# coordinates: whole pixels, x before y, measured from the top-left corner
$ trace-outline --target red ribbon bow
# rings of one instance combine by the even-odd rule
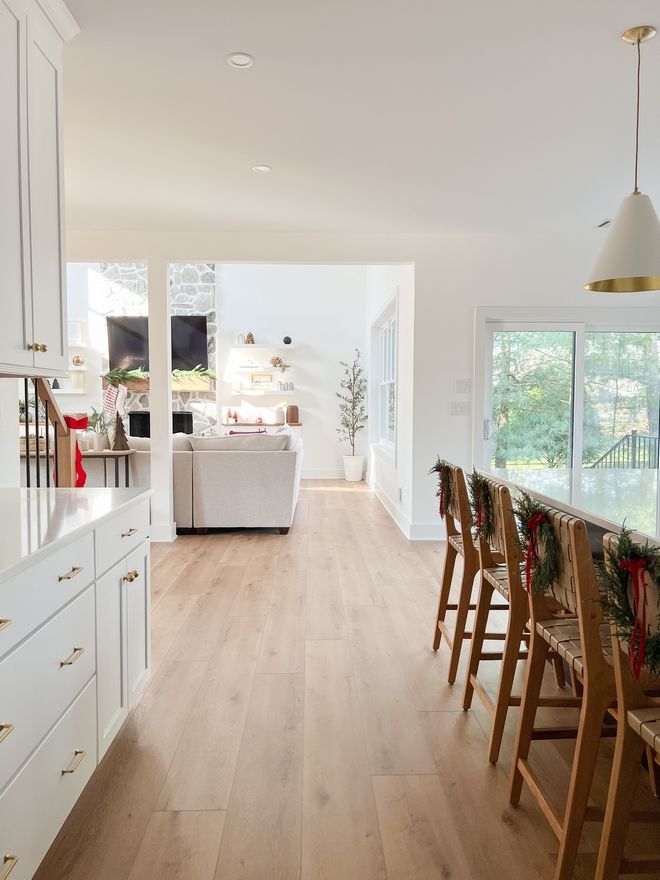
[[[483,524],[483,498],[479,496],[477,507],[476,517],[476,521],[477,531],[480,532]]]
[[[82,466],[82,455],[76,438],[75,468],[76,476],[76,488],[80,488],[85,487],[87,475]],[[88,426],[88,416],[77,419],[71,416],[64,416],[64,420],[70,430],[85,430]]]
[[[646,564],[643,558],[624,560],[619,561],[619,568],[628,572],[632,580],[634,597],[633,607],[635,618],[635,623],[631,634],[629,648],[629,660],[631,672],[636,680],[640,679],[641,670],[644,664],[647,633],[647,620],[646,611],[647,597],[646,593],[645,568]],[[641,622],[639,616],[640,599],[642,604],[641,613]]]
[[[528,522],[529,536],[527,543],[525,564],[526,568],[526,589],[529,594],[531,592],[532,574],[532,566],[537,564],[539,558],[538,553],[537,531],[539,524],[547,519],[545,513],[537,513],[532,516]]]
[[[444,503],[445,489],[443,477],[441,472],[439,479],[439,499],[439,513],[442,519],[445,515],[445,507]]]

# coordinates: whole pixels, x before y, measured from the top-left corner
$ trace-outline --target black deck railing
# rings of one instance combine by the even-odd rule
[[[634,430],[618,441],[590,467],[595,468],[631,469],[635,468],[648,469],[659,468],[660,439],[656,436],[640,434]]]

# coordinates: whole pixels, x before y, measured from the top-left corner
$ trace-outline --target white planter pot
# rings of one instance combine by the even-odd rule
[[[343,455],[345,478],[348,481],[361,481],[363,477],[364,460],[364,456]]]
[[[107,434],[100,434],[93,431],[91,435],[92,441],[92,447],[93,451],[101,451],[105,449],[109,448],[108,438]]]

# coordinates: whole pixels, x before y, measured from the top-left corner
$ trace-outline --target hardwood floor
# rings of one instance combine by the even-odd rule
[[[442,545],[408,542],[364,485],[320,481],[304,484],[294,526],[288,535],[229,533],[179,537],[174,544],[153,546],[153,676],[140,704],[111,747],[40,868],[37,880],[409,880],[484,880],[491,877],[542,880],[552,877],[556,841],[538,807],[525,794],[519,808],[508,806],[507,781],[517,709],[511,709],[499,765],[487,764],[488,718],[477,702],[467,714],[461,710],[463,662],[456,686],[446,684],[448,651],[431,651]],[[559,803],[568,778],[569,742],[535,744],[536,771],[555,786]],[[600,826],[590,822],[585,829],[576,880],[592,877]],[[637,852],[658,850],[657,825],[635,828],[630,841]],[[593,796],[602,807],[613,743],[604,742]],[[659,812],[640,771],[640,791],[644,807]],[[499,664],[486,662],[484,675],[494,689]]]

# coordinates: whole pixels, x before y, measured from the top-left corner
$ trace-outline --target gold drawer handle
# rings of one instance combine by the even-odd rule
[[[73,774],[77,770],[80,765],[86,754],[86,751],[81,749],[76,749],[74,752],[74,759],[70,767],[63,769],[61,772],[62,775]]]
[[[82,655],[85,651],[85,647],[74,647],[73,653],[66,659],[60,661],[60,668],[68,666],[72,666]]]
[[[83,571],[83,567],[78,566],[74,566],[71,570],[64,575],[58,575],[58,583],[66,580],[71,580]]]
[[[137,533],[138,529],[136,528],[128,528],[130,529],[126,532],[121,534],[121,538],[129,537],[136,533]]]
[[[139,571],[137,570],[130,571],[124,576],[124,580],[130,583],[136,580],[139,576]]]
[[[2,630],[6,628],[12,623],[12,619],[6,619],[0,618],[0,630]]]
[[[14,729],[16,725],[9,723],[0,723],[0,743],[9,736]]]
[[[6,868],[0,878],[0,880],[7,880],[7,879],[19,861],[18,857],[10,854],[5,854],[3,860],[3,864]]]

